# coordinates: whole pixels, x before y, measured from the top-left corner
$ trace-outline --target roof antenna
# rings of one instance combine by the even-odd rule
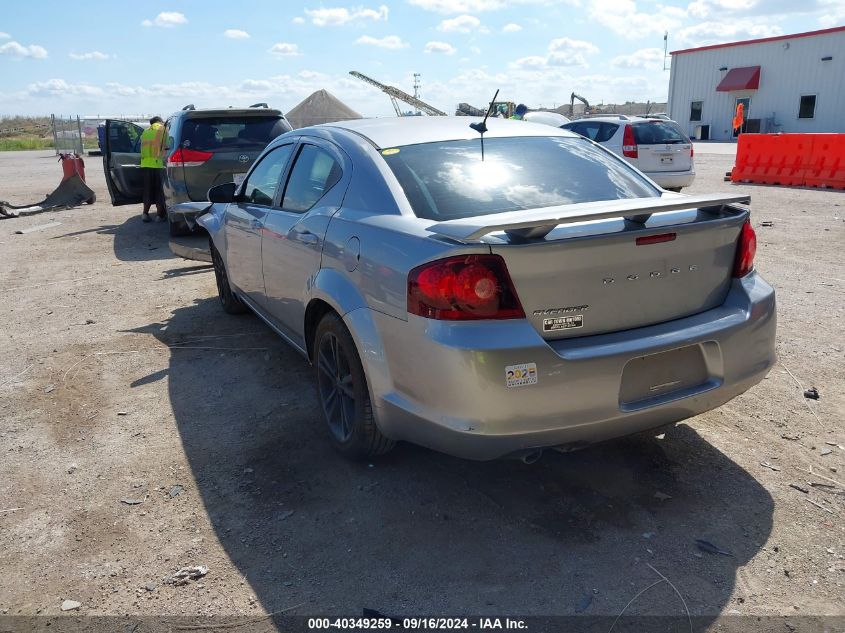
[[[484,133],[489,130],[486,125],[486,120],[490,115],[494,107],[495,102],[499,92],[499,90],[497,89],[489,105],[486,113],[482,122],[471,123],[470,127],[476,131],[481,135],[481,156],[483,162],[484,160]]]

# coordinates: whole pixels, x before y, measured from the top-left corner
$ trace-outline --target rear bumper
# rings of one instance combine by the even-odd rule
[[[691,186],[695,179],[695,170],[678,172],[646,172],[646,175],[663,188],[667,189],[685,187]]]
[[[354,311],[345,317],[358,343],[370,383],[378,424],[385,435],[397,440],[405,440],[463,458],[488,460],[531,449],[556,446],[576,447],[679,421],[720,406],[760,382],[775,362],[776,311],[774,290],[755,273],[734,281],[724,305],[695,316],[618,333],[547,342],[524,320],[475,323],[449,323],[413,317],[404,321],[367,310]],[[625,368],[632,361],[682,348],[700,353],[707,378],[678,389],[668,388],[644,399],[625,403]],[[506,366],[536,363],[537,384],[507,388]],[[362,336],[356,335],[357,320],[371,318],[374,331]]]

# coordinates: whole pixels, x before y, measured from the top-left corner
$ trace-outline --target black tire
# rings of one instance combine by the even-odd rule
[[[247,312],[248,308],[233,292],[230,286],[225,266],[221,256],[210,239],[210,248],[220,302],[225,312],[231,314],[241,314]]]
[[[169,231],[170,235],[174,237],[183,236],[191,234],[190,228],[186,222],[174,221],[168,216]]]
[[[329,312],[320,322],[315,333],[313,349],[315,380],[318,395],[331,440],[339,452],[350,459],[363,460],[387,453],[396,443],[382,435],[375,422],[366,377],[352,336],[337,314]]]

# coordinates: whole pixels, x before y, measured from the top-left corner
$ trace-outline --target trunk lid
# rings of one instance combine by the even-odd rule
[[[670,122],[654,120],[632,124],[634,136],[638,151],[636,166],[645,173],[657,172],[689,171],[692,167],[691,142],[677,127]]]
[[[580,337],[641,327],[689,316],[722,305],[729,289],[739,235],[748,211],[728,204],[748,200],[737,197],[701,196],[696,198],[678,195],[659,198],[592,203],[519,214],[500,214],[441,223],[428,228],[433,232],[472,240],[484,234],[493,254],[502,256],[527,318],[545,340]],[[548,231],[551,222],[558,228]]]

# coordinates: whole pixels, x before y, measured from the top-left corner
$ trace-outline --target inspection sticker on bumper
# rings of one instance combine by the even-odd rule
[[[570,316],[567,316],[543,319],[543,331],[547,332],[573,328],[578,328],[583,327],[583,315],[574,315]]]
[[[538,378],[536,363],[527,363],[518,365],[506,366],[506,383],[508,388],[537,384]]]

